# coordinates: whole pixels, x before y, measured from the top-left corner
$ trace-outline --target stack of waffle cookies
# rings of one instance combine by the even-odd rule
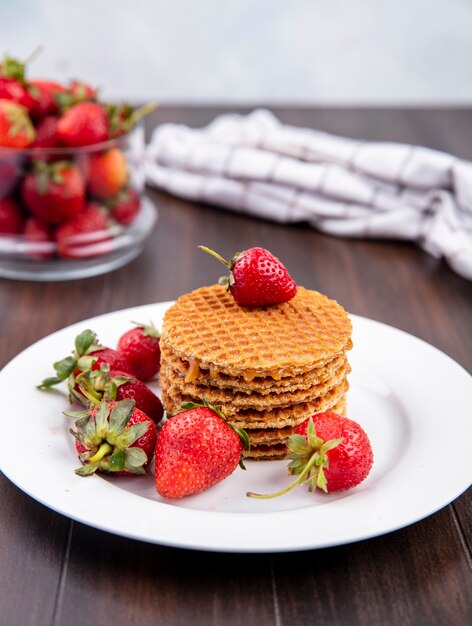
[[[286,442],[297,426],[311,415],[328,409],[344,415],[346,409],[347,375],[350,369],[346,354],[351,347],[351,324],[347,313],[338,303],[317,292],[298,287],[296,296],[285,304],[256,308],[240,307],[223,286],[212,285],[181,296],[165,314],[161,338],[161,381],[164,405],[169,415],[180,411],[182,402],[200,402],[204,396],[214,405],[219,407],[229,422],[247,431],[251,446],[243,453],[247,459],[282,459],[287,453]]]

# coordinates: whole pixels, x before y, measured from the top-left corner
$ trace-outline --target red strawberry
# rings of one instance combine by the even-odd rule
[[[24,240],[29,244],[25,253],[29,257],[36,260],[43,260],[51,258],[54,255],[55,245],[50,229],[42,222],[30,216],[26,221],[24,226],[23,235]]]
[[[57,114],[59,110],[57,99],[58,99],[58,94],[64,93],[65,89],[62,85],[56,82],[47,80],[40,80],[36,79],[29,82],[30,92],[33,96],[34,102],[32,110],[32,116],[36,119],[40,119],[44,117]]]
[[[59,225],[56,230],[55,236],[57,244],[57,253],[63,258],[88,258],[109,253],[112,249],[111,244],[108,216],[107,210],[97,204],[89,203],[85,207],[80,213],[71,219]]]
[[[228,267],[230,271],[229,276],[220,280],[220,284],[226,284],[231,292],[235,300],[240,306],[255,307],[279,304],[287,302],[295,296],[297,288],[295,283],[281,262],[266,249],[258,247],[251,248],[240,253],[236,253],[230,262],[227,261],[218,254],[202,245],[198,247],[211,254]]]
[[[33,110],[35,105],[35,89],[26,80],[25,73],[27,62],[32,59],[38,51],[35,51],[29,58],[26,63],[12,57],[5,55],[0,66],[0,98],[12,100],[25,107],[30,114]]]
[[[125,372],[111,370],[110,374],[111,380],[117,381],[116,399],[119,400],[127,398],[132,399],[136,401],[136,406],[145,413],[157,424],[160,422],[163,416],[163,408],[162,403],[158,397],[152,391],[149,387],[139,380],[132,377]],[[124,382],[120,382],[123,378],[127,379]]]
[[[32,172],[30,172],[23,181],[22,194],[25,204],[34,216],[48,224],[56,224],[61,223],[78,215],[84,206],[85,196],[84,181],[79,171],[71,161],[59,161],[49,164],[42,161],[35,161]]]
[[[10,198],[0,199],[0,235],[15,235],[20,233],[22,229],[24,220],[21,209],[17,202]]]
[[[121,192],[116,196],[108,201],[107,205],[110,209],[113,217],[122,225],[127,226],[131,224],[138,215],[140,208],[140,202],[139,195],[132,187]]]
[[[58,118],[49,114],[39,122],[36,128],[36,138],[31,147],[44,148],[56,148],[60,146],[56,133]]]
[[[124,186],[128,178],[128,169],[126,159],[123,152],[117,148],[113,148],[108,151],[92,155],[89,160],[88,183],[88,189],[91,195],[103,199],[114,197]]]
[[[95,360],[91,370],[99,370],[104,363],[108,365],[110,369],[117,370],[124,370],[129,373],[129,365],[125,357],[116,350],[105,347],[101,347],[88,352],[88,355]]]
[[[188,409],[171,417],[164,425],[159,435],[156,447],[155,468],[156,489],[161,496],[168,498],[176,498],[199,493],[228,477],[236,468],[241,459],[242,439],[247,446],[247,434],[242,430],[235,431],[223,418],[221,414],[204,399],[204,404],[184,403],[183,408]]]
[[[10,100],[4,99],[0,99],[0,146],[18,148],[24,148],[30,145],[34,141],[35,135],[35,131],[27,112],[24,107]]]
[[[62,144],[71,147],[77,147],[95,144],[105,141],[108,137],[109,131],[108,120],[105,112],[102,106],[98,103],[85,101],[74,105],[67,110],[58,121],[57,130],[57,135]]]
[[[101,365],[99,370],[94,363],[93,368],[82,371],[78,370],[74,371],[73,388],[71,388],[72,378],[69,382],[69,389],[71,396],[83,404],[96,404],[102,399],[108,401],[128,399],[134,400],[138,408],[151,418],[154,423],[158,424],[163,416],[163,407],[159,398],[142,382],[135,378],[127,371],[111,370],[108,364]],[[91,353],[91,357],[95,356]]]
[[[33,109],[35,102],[34,97],[24,84],[15,79],[0,77],[0,98],[12,101],[24,107],[30,114]]]
[[[136,407],[133,400],[124,400],[120,402],[103,402],[88,415],[81,414],[75,425],[77,431],[69,430],[76,440],[76,448],[83,466],[76,470],[77,475],[85,477],[89,476],[98,471],[123,476],[145,474],[145,468],[152,458],[156,442],[156,428],[152,420]],[[73,417],[78,414],[68,413]]]
[[[357,486],[368,476],[373,463],[373,453],[368,436],[359,424],[334,412],[328,411],[310,417],[296,428],[296,434],[289,439],[288,446],[290,453],[287,458],[291,460],[288,473],[298,476],[297,480],[288,487],[277,493],[265,495],[247,493],[250,497],[267,498],[275,497],[290,491],[294,486],[308,482],[310,492],[318,487],[327,493],[344,490]]]
[[[129,330],[120,337],[117,345],[117,349],[126,359],[129,364],[131,373],[137,378],[142,381],[150,380],[155,377],[160,367],[160,351],[159,342],[160,334],[152,322],[148,325],[143,325],[139,324],[134,328]]]

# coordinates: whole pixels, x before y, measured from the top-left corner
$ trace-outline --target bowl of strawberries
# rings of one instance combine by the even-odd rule
[[[100,99],[97,90],[85,82],[71,81],[67,84],[46,80],[27,79],[25,64],[6,55],[0,65],[0,277],[30,280],[66,280],[96,275],[118,268],[139,255],[157,220],[157,210],[145,194],[144,154],[145,143],[142,119],[155,106],[150,103],[138,109],[126,104],[109,104]]]

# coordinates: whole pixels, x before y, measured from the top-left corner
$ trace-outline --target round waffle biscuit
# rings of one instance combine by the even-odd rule
[[[175,355],[183,359],[195,359],[200,367],[209,370],[211,365],[218,371],[234,376],[264,377],[274,375],[278,377],[298,375],[328,362],[336,355],[342,353],[349,345],[352,329],[348,314],[337,302],[317,292],[298,287],[296,296],[288,302],[272,306],[254,308],[240,307],[223,286],[215,285],[203,287],[182,296],[167,311],[163,321],[161,341],[164,350],[167,345]]]
[[[272,377],[256,377],[248,383],[243,376],[235,377],[215,370],[214,366],[210,366],[210,369],[203,369],[185,359],[181,359],[172,353],[168,346],[163,345],[161,353],[161,367],[165,372],[169,367],[186,382],[192,382],[221,389],[229,389],[242,393],[251,394],[255,392],[263,394],[286,392],[310,388],[327,380],[346,362],[347,358],[345,353],[338,354],[326,364],[293,377],[284,377],[277,381]]]
[[[160,380],[163,389],[173,397],[180,395],[188,397],[197,402],[204,397],[213,405],[220,406],[224,414],[229,418],[239,411],[247,409],[263,411],[286,407],[315,399],[323,396],[331,389],[339,385],[345,378],[351,369],[346,360],[344,365],[337,370],[332,377],[322,383],[306,389],[277,393],[267,394],[253,393],[249,394],[192,383],[186,383],[184,379],[174,372],[171,368],[161,367]]]

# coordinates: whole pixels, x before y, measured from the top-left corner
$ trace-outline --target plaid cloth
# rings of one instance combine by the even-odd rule
[[[443,257],[456,272],[472,281],[472,164],[448,154],[422,147],[384,142],[365,142],[327,134],[315,130],[284,125],[269,111],[257,110],[246,116],[225,113],[202,130],[168,123],[155,129],[148,147],[146,170],[148,183],[175,195],[283,223],[306,222],[323,232],[338,236],[400,239],[414,241],[435,257]]]

